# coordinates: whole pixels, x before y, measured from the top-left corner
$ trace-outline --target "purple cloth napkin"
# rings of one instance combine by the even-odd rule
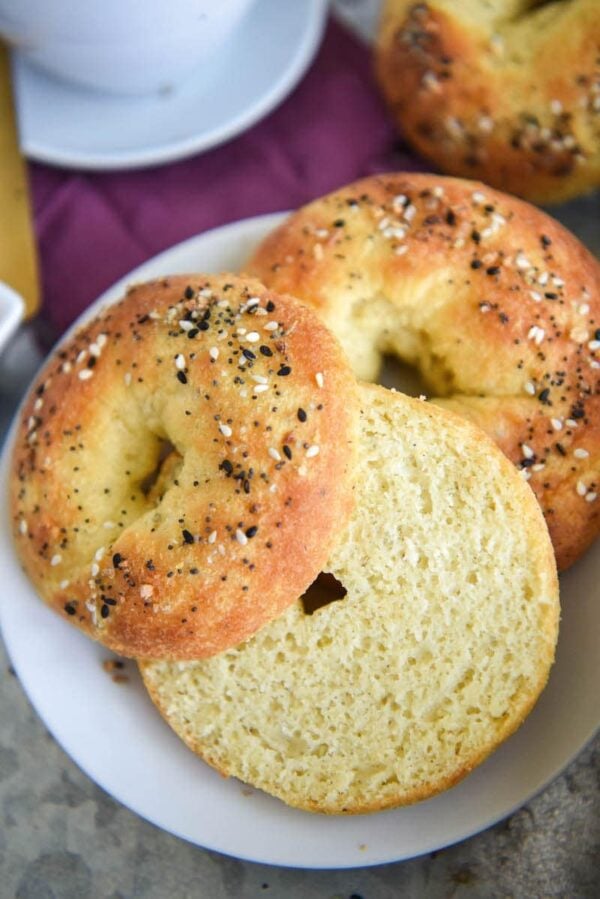
[[[183,239],[228,222],[263,213],[293,208],[356,178],[380,171],[423,168],[398,139],[374,82],[369,48],[335,21],[330,21],[321,47],[307,75],[287,100],[265,119],[233,141],[181,162],[146,170],[103,173],[77,173],[35,164],[31,166],[35,221],[40,257],[43,297],[42,315],[54,336],[60,334],[84,308],[116,280],[148,258]]]

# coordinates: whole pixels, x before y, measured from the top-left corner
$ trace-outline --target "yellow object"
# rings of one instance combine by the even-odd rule
[[[5,47],[0,46],[0,279],[22,295],[25,303],[26,317],[30,318],[37,311],[39,304],[39,283],[36,254],[32,226],[26,168],[19,145],[14,107],[12,95],[9,56]]]

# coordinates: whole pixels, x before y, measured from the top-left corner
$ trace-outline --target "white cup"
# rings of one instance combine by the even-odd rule
[[[170,90],[188,76],[204,67],[208,69],[254,0],[0,0],[0,33],[25,59],[61,78],[92,88],[124,94],[140,94]]]

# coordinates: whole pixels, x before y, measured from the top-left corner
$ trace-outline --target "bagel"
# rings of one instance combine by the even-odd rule
[[[305,810],[334,814],[367,812],[423,800],[459,781],[520,725],[544,686],[554,657],[559,612],[556,568],[547,529],[531,491],[496,446],[474,426],[450,412],[373,385],[362,386],[356,509],[325,566],[348,593],[308,614],[301,600],[244,644],[209,660],[182,662],[141,661],[140,668],[147,690],[165,719],[189,747],[223,774],[234,776]]]
[[[564,569],[576,560],[600,531],[600,503],[596,502],[600,483],[600,265],[570,233],[539,210],[477,183],[429,175],[396,174],[366,178],[309,204],[288,219],[263,242],[245,268],[273,289],[292,293],[315,308],[338,337],[360,379],[375,380],[385,353],[392,353],[419,369],[430,390],[445,404],[481,425],[518,467],[540,500],[553,540],[559,568]]]
[[[276,295],[255,282],[228,275],[171,277],[131,288],[122,302],[107,307],[58,346],[24,403],[15,439],[12,462],[11,507],[15,541],[24,569],[48,605],[87,634],[121,655],[167,658],[205,657],[240,642],[282,611],[318,574],[351,511],[357,406],[355,380],[339,346],[314,313],[291,298]]]
[[[562,201],[600,185],[600,13],[598,0],[574,0],[548,3],[531,0],[501,0],[458,3],[453,0],[430,0],[426,3],[409,0],[388,0],[384,4],[376,44],[375,61],[378,80],[400,130],[420,153],[449,174],[478,178],[498,188],[541,203]]]

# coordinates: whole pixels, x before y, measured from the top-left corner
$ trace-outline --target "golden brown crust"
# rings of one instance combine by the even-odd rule
[[[26,572],[49,605],[89,635],[123,655],[177,658],[206,657],[240,642],[282,611],[317,575],[350,511],[356,405],[354,380],[336,342],[311,312],[291,298],[274,295],[255,282],[231,276],[176,276],[132,288],[122,302],[109,307],[67,339],[52,356],[24,404],[13,454],[12,513],[16,545]]]
[[[326,324],[338,335],[360,377],[375,379],[383,352],[391,352],[418,366],[434,394],[484,428],[523,473],[539,499],[551,533],[560,569],[571,565],[600,532],[600,381],[600,265],[568,231],[536,208],[477,183],[426,175],[395,174],[368,178],[310,204],[291,217],[264,242],[246,268],[275,290],[288,291],[318,309]]]
[[[568,3],[536,4],[506,0],[483,4],[432,0],[426,3],[409,0],[387,0],[383,8],[376,48],[376,70],[379,81],[399,127],[418,150],[449,174],[478,178],[494,186],[538,202],[555,202],[580,194],[600,184],[600,22],[597,0],[574,0]]]

